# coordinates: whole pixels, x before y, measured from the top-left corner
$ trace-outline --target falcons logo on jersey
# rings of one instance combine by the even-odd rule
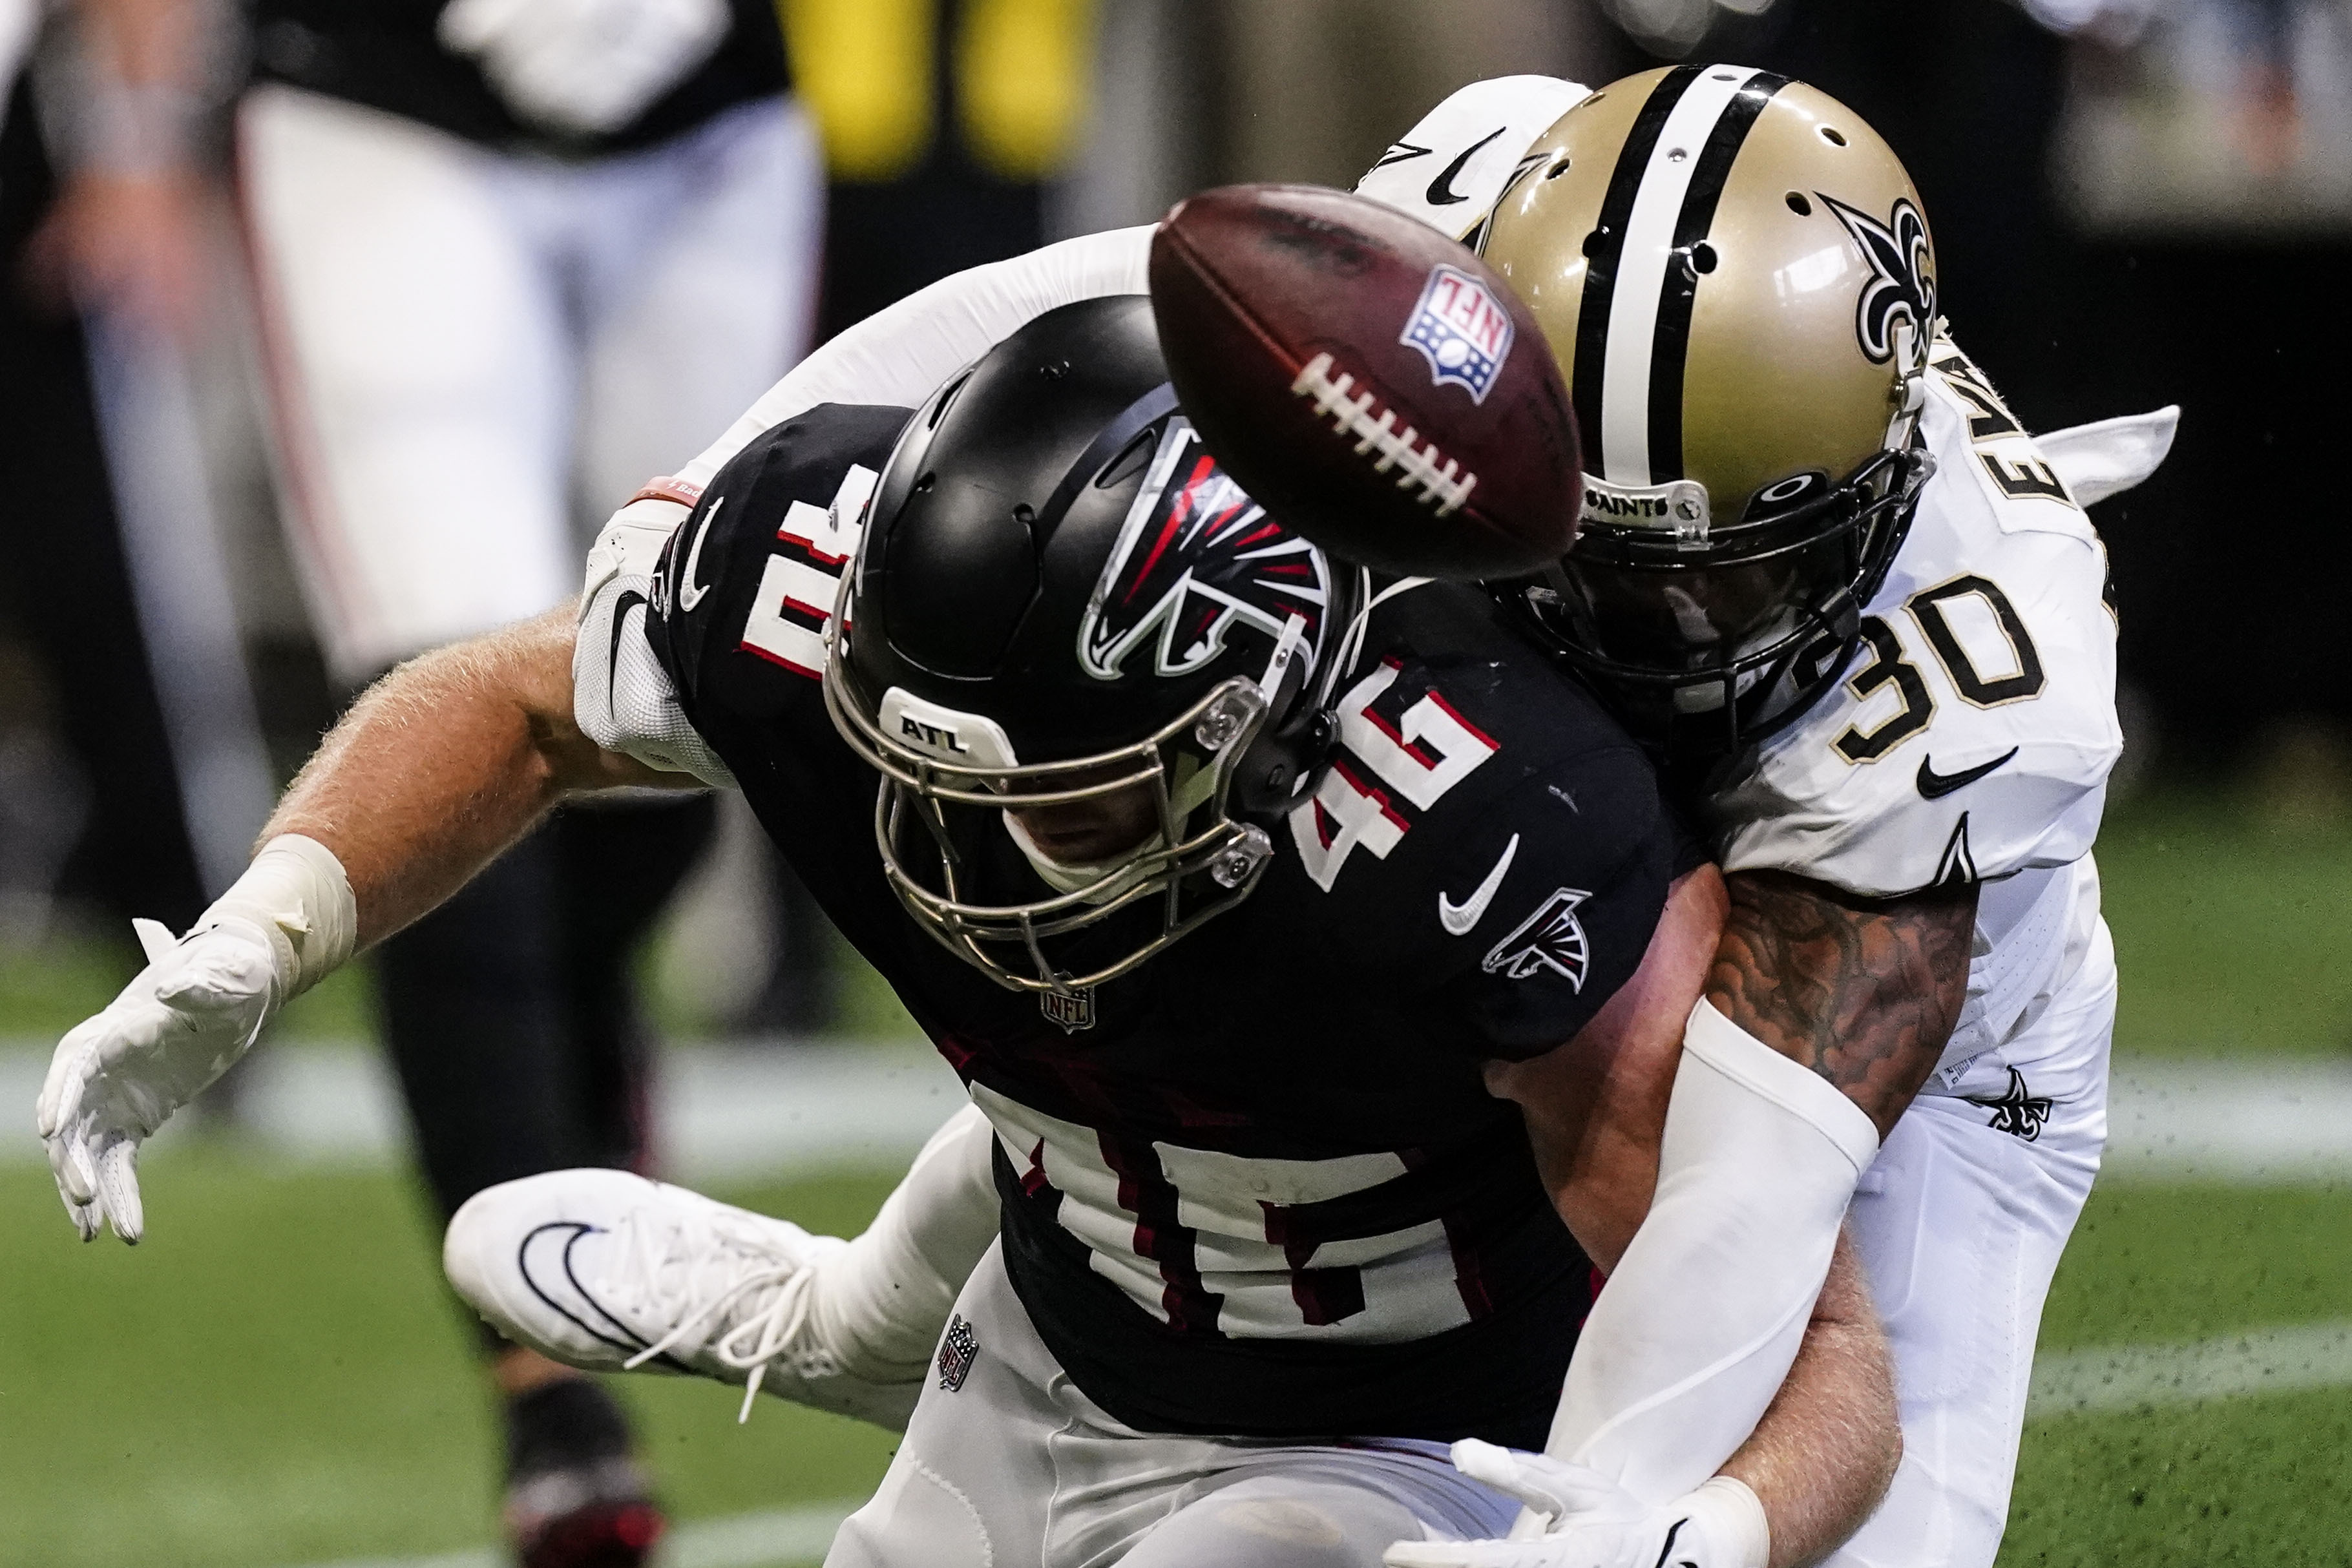
[[[1574,911],[1591,895],[1586,891],[1561,886],[1487,953],[1481,966],[1486,974],[1500,973],[1515,982],[1547,973],[1564,977],[1579,994],[1590,963],[1590,946],[1585,932]]]
[[[1236,627],[1253,630],[1275,642],[1294,617],[1301,618],[1306,649],[1319,655],[1331,570],[1321,551],[1269,517],[1208,455],[1188,421],[1175,416],[1162,430],[1151,465],[1081,621],[1077,649],[1081,666],[1097,680],[1119,680],[1131,655],[1148,642],[1155,645],[1153,672],[1161,677],[1182,675],[1208,664],[1226,651]]]

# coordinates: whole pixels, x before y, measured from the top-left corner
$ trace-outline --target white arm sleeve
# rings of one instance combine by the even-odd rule
[[[1603,1472],[1646,1502],[1664,1503],[1706,1482],[1748,1437],[1793,1364],[1857,1179],[1877,1152],[1876,1128],[1858,1106],[1817,1074],[1766,1046],[1702,999],[1692,1013],[1666,1119],[1656,1193],[1649,1213],[1587,1319],[1572,1359],[1547,1452]]]
[[[816,1342],[834,1353],[850,1374],[879,1384],[921,1380],[965,1281],[1000,1229],[1000,1207],[991,1165],[994,1136],[983,1114],[973,1105],[960,1112],[933,1135],[866,1232],[820,1263],[813,1324]]]
[[[943,279],[840,333],[788,373],[677,477],[698,486],[707,485],[725,463],[761,433],[824,402],[918,408],[947,378],[1046,311],[1087,298],[1147,292],[1147,267],[1153,225],[1073,238],[1009,260],[970,269]]]

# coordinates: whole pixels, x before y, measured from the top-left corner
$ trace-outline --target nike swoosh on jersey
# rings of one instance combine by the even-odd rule
[[[677,604],[680,611],[691,612],[710,590],[698,583],[698,556],[709,530],[726,497],[722,496],[714,501],[698,530],[680,576]]]
[[[1434,149],[1400,141],[1391,145],[1373,167],[1373,172],[1393,164],[1429,155]]]
[[[1952,774],[1939,774],[1933,769],[1930,758],[1923,758],[1916,775],[1916,785],[1919,794],[1926,800],[1939,799],[1983,778],[2005,765],[2018,755],[2018,747],[2012,747],[2009,752],[1984,764]]]
[[[1458,936],[1469,935],[1490,904],[1514,859],[1520,841],[1520,835],[1514,833],[1497,862],[1466,901],[1457,906],[1443,891],[1438,895],[1438,913],[1441,925],[1448,934]]]
[[[1468,201],[1468,195],[1452,191],[1451,183],[1463,170],[1471,157],[1504,132],[1507,126],[1497,128],[1463,151],[1437,174],[1424,192],[1424,200],[1432,206],[1456,204]]]

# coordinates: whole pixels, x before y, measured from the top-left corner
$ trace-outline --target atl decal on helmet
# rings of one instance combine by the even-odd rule
[[[1133,652],[1158,633],[1153,673],[1163,677],[1187,674],[1219,657],[1237,623],[1279,640],[1294,617],[1301,621],[1305,645],[1318,653],[1330,588],[1328,565],[1319,550],[1274,521],[1215,464],[1186,419],[1173,418],[1162,429],[1155,456],[1080,623],[1077,657],[1084,671],[1097,680],[1117,681]]]
[[[1516,331],[1509,312],[1479,278],[1450,266],[1441,265],[1432,270],[1399,341],[1418,350],[1430,365],[1433,385],[1453,382],[1467,390],[1475,403],[1483,404],[1511,347]]]

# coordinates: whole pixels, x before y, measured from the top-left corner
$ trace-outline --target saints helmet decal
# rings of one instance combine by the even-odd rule
[[[1849,232],[1873,273],[1860,295],[1856,309],[1856,338],[1864,355],[1874,365],[1886,362],[1896,350],[1893,327],[1899,320],[1908,320],[1923,353],[1937,316],[1937,292],[1927,226],[1917,207],[1906,198],[1897,198],[1887,220],[1882,223],[1861,210],[1822,193],[1815,193]]]

